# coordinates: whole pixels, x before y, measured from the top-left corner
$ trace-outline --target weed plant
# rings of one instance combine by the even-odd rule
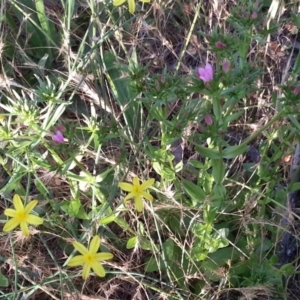
[[[300,59],[293,46],[274,48],[283,21],[290,24],[288,36],[296,40],[300,21],[291,2],[285,15],[280,14],[285,3],[274,1],[166,1],[22,0],[2,0],[0,6],[1,101],[0,106],[0,215],[0,299],[182,299],[287,299],[293,293],[287,284],[297,272],[296,261],[278,265],[278,241],[287,229],[281,221],[288,216],[286,204],[288,193],[299,187],[288,185],[289,161],[299,137],[300,125],[298,121],[300,87],[297,81],[300,68]]]

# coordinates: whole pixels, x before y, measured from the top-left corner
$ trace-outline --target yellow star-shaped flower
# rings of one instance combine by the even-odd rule
[[[132,15],[135,11],[135,0],[126,0],[128,1],[128,5],[130,13],[132,13]],[[125,0],[114,0],[113,3],[114,6],[119,6],[125,3],[127,1]],[[142,2],[146,3],[150,3],[150,0],[139,0]]]
[[[88,249],[82,244],[76,241],[72,243],[76,250],[83,255],[79,255],[72,257],[66,265],[70,267],[83,266],[82,277],[85,281],[89,276],[91,268],[98,276],[103,277],[105,276],[105,271],[103,267],[100,263],[100,261],[108,260],[113,258],[113,254],[107,252],[97,253],[100,246],[100,236],[94,236],[92,240]]]
[[[152,201],[154,196],[144,191],[154,184],[155,180],[156,179],[150,179],[141,184],[140,183],[138,177],[134,177],[133,180],[133,184],[130,184],[125,182],[121,182],[119,183],[119,187],[123,190],[127,192],[130,192],[124,199],[125,202],[132,198],[134,199],[134,203],[136,208],[138,212],[142,212],[143,208],[143,198],[148,199],[146,200]]]
[[[11,217],[11,219],[6,222],[2,231],[7,232],[11,231],[20,225],[21,230],[24,236],[29,236],[30,232],[29,234],[28,224],[36,225],[40,225],[43,224],[43,219],[35,215],[30,214],[30,213],[34,208],[37,205],[38,201],[34,200],[30,202],[24,207],[24,206],[21,199],[19,195],[15,194],[13,198],[13,204],[15,209],[10,209],[12,208],[5,209],[4,214],[9,217]]]

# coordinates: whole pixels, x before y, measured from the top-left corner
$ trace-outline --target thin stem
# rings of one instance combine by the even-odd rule
[[[260,135],[263,131],[269,127],[283,116],[285,112],[282,110],[276,115],[266,124],[256,131],[250,136],[241,143],[240,146],[248,145],[248,144]]]
[[[176,66],[176,74],[177,74],[181,64],[183,57],[190,42],[191,37],[195,26],[196,25],[196,21],[199,20],[199,15],[200,9],[202,5],[202,1],[199,1],[198,5],[196,9],[195,15],[192,23],[184,45],[183,49],[180,54],[180,56],[178,62]]]

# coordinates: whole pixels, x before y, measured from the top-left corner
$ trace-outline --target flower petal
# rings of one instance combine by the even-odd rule
[[[20,225],[21,230],[24,236],[29,236],[30,234],[28,227],[27,222],[21,222]]]
[[[114,6],[119,6],[123,4],[123,2],[124,4],[126,0],[114,0],[113,3]]]
[[[96,254],[100,246],[100,237],[96,235],[97,236],[94,236],[90,244],[89,249],[89,253],[94,254]]]
[[[37,204],[39,202],[36,200],[32,200],[34,201],[31,201],[26,205],[25,210],[24,208],[26,214],[29,214]]]
[[[206,64],[205,69],[206,73],[206,77],[207,81],[212,81],[213,79],[213,69],[211,64]]]
[[[205,69],[203,68],[199,68],[198,71],[199,78],[205,82],[208,82],[209,80],[207,76],[207,73]]]
[[[82,277],[85,281],[89,276],[90,271],[91,267],[90,265],[86,263],[83,267],[82,276]]]
[[[140,196],[136,196],[134,200],[134,202],[136,209],[138,212],[142,212],[143,210],[143,201],[141,197]]]
[[[64,137],[62,133],[63,132],[61,132],[58,130],[57,130],[55,135],[52,136],[52,139],[55,143],[60,144],[64,142]]]
[[[24,206],[22,201],[19,195],[17,194],[15,194],[13,198],[13,202],[14,206],[17,211],[20,211],[24,209]]]
[[[139,178],[136,176],[133,178],[133,185],[136,186],[140,186]]]
[[[130,13],[132,13],[132,15],[135,11],[135,0],[128,0],[128,4]]]
[[[203,76],[205,71],[203,68],[198,68],[197,73],[198,73],[198,77],[203,80]]]
[[[141,194],[141,198],[142,197],[150,201],[153,201],[153,196],[150,194],[146,192],[142,192]]]
[[[150,179],[142,183],[141,188],[143,190],[147,189],[148,188],[154,184],[155,180],[153,177],[152,179]]]
[[[15,209],[11,209],[7,208],[9,209],[5,209],[4,214],[5,215],[9,217],[15,217],[17,212],[16,211]]]
[[[133,185],[125,182],[121,182],[117,185],[124,191],[131,192],[133,189]]]
[[[87,248],[82,244],[76,241],[72,243],[72,244],[76,250],[82,254],[83,255],[87,254],[88,252]]]
[[[211,64],[207,63],[205,67],[205,70],[211,73],[213,73],[213,69]]]
[[[112,259],[114,255],[112,253],[106,252],[102,252],[100,253],[96,253],[95,256],[96,261],[103,261],[107,260]]]
[[[39,225],[43,224],[43,219],[37,216],[31,214],[26,217],[26,222],[33,225]]]
[[[79,255],[72,257],[68,263],[67,262],[67,266],[72,267],[80,266],[81,265],[83,266],[85,262],[84,256],[82,255]]]
[[[130,199],[135,197],[135,194],[133,193],[129,193],[124,199],[125,202],[129,200]]]
[[[20,223],[19,221],[18,221],[14,218],[13,218],[8,221],[7,222],[4,226],[3,229],[4,232],[9,232],[16,228]]]
[[[93,263],[92,266],[93,271],[100,277],[104,277],[105,275],[105,271],[103,267],[100,263]]]

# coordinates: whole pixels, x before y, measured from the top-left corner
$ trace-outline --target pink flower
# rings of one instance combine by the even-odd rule
[[[212,125],[213,123],[213,121],[210,115],[206,115],[204,119],[205,123],[208,125]]]
[[[257,12],[253,12],[251,16],[253,18],[251,19],[256,19],[258,16]]]
[[[226,44],[222,43],[221,41],[217,41],[215,44],[216,47],[220,49],[224,49],[227,48]]]
[[[198,68],[198,77],[205,82],[209,82],[213,80],[213,69],[211,64],[207,63],[205,67],[206,68]]]
[[[294,94],[296,95],[300,94],[300,86],[296,86],[294,89]]]
[[[257,9],[259,5],[259,1],[257,0],[253,5],[254,8]]]
[[[52,137],[52,139],[55,143],[60,144],[64,142],[64,137],[62,133],[58,130],[57,129],[56,134],[55,133]]]
[[[222,66],[222,70],[226,73],[228,72],[230,68],[230,64],[229,61],[225,60],[224,61]]]

